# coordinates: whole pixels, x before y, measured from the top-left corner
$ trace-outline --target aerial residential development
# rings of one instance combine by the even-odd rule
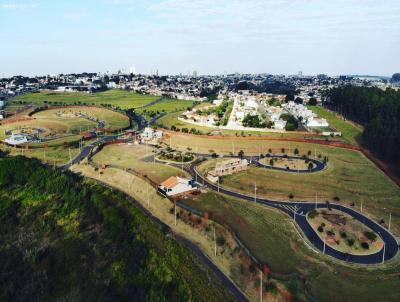
[[[400,23],[398,1],[373,2],[347,1],[197,1],[46,1],[0,1],[1,38],[0,55],[0,301],[108,301],[277,302],[312,301],[331,302],[400,301],[400,156],[400,67],[398,63]]]

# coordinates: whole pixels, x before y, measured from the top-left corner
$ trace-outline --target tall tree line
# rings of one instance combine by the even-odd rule
[[[392,89],[382,90],[378,88],[347,86],[333,88],[328,92],[326,105],[332,109],[340,113],[345,117],[364,126],[365,129],[362,135],[362,144],[372,151],[382,159],[399,161],[398,157],[400,145],[400,91],[396,91]]]

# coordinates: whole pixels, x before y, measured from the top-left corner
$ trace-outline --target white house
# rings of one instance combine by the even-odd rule
[[[274,122],[273,128],[279,130],[281,130],[285,129],[286,123],[288,123],[284,120],[280,119],[276,120]]]
[[[183,178],[176,176],[172,176],[166,180],[159,185],[158,190],[165,195],[170,196],[187,193],[196,190],[193,179],[187,178]]]
[[[29,136],[25,134],[15,134],[13,133],[9,138],[5,139],[5,141],[7,144],[14,145],[18,145],[26,143],[30,141]]]

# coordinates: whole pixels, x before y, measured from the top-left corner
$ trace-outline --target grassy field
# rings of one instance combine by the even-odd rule
[[[53,102],[62,103],[67,105],[78,104],[85,104],[96,105],[107,104],[125,109],[132,108],[137,108],[145,105],[159,98],[156,96],[144,95],[121,90],[108,90],[108,91],[90,94],[77,92],[64,93],[60,92],[51,92],[29,93],[23,95],[12,99],[12,100],[8,105],[12,107],[22,105],[21,102],[25,104],[43,105],[49,103],[55,103]]]
[[[349,122],[344,120],[330,111],[323,108],[319,106],[307,106],[319,116],[326,119],[331,126],[335,128],[342,133],[342,137],[347,141],[354,144],[358,143],[362,133],[362,130]]]
[[[21,121],[13,123],[0,125],[0,139],[4,139],[8,136],[7,132],[16,130],[26,132],[32,132],[36,135],[36,129],[40,129],[40,137],[49,139],[58,138],[54,141],[51,141],[45,144],[54,145],[64,141],[69,142],[74,139],[71,139],[71,135],[76,136],[79,132],[92,129],[98,127],[98,121],[105,122],[105,127],[112,131],[129,126],[129,118],[122,114],[108,109],[102,108],[71,107],[70,108],[51,109],[32,114],[32,120]],[[30,145],[42,145],[34,143]],[[79,140],[79,136],[75,140]]]
[[[186,173],[177,168],[167,165],[152,162],[154,154],[152,148],[141,145],[132,145],[122,144],[120,145],[109,145],[104,147],[103,150],[96,154],[93,158],[94,163],[112,165],[117,167],[126,168],[131,168],[137,172],[145,174],[153,181],[157,183],[160,183],[171,176],[183,176],[187,175]],[[151,158],[148,162],[143,159],[147,157]]]
[[[93,107],[89,108],[83,107],[72,107],[70,108],[50,109],[33,114],[33,118],[46,121],[48,120],[58,122],[63,122],[69,126],[69,131],[72,131],[73,129],[80,130],[80,127],[84,128],[84,124],[91,123],[91,124],[97,124],[87,119],[88,118],[92,118],[101,121],[105,122],[105,128],[110,129],[111,131],[119,129],[129,127],[129,118],[125,115],[121,113],[106,109]]]
[[[194,101],[187,100],[167,99],[163,99],[163,100],[151,106],[144,108],[138,108],[137,112],[143,113],[144,109],[147,112],[151,111],[156,112],[164,112],[168,113],[178,111],[186,110],[187,108],[191,108],[193,105]]]
[[[321,172],[306,174],[291,173],[284,171],[276,171],[259,168],[251,167],[245,171],[223,178],[222,185],[233,188],[238,191],[253,194],[254,190],[254,183],[256,182],[258,195],[275,199],[288,200],[289,194],[293,194],[295,200],[305,200],[314,201],[316,191],[320,201],[331,200],[336,197],[340,197],[340,202],[349,205],[354,203],[356,208],[360,208],[361,201],[363,201],[364,211],[372,215],[377,219],[383,218],[387,223],[390,211],[392,215],[392,226],[396,232],[400,232],[400,189],[380,170],[360,153],[355,151],[313,144],[279,141],[257,140],[213,139],[179,135],[172,135],[171,140],[171,147],[186,150],[187,146],[200,153],[208,153],[213,150],[218,154],[228,154],[234,150],[236,155],[242,149],[246,155],[256,155],[260,152],[264,153],[271,149],[277,155],[284,147],[287,154],[293,154],[293,149],[298,148],[300,155],[306,154],[310,151],[314,154],[328,157],[327,168]],[[169,139],[165,141],[169,145]]]
[[[47,164],[51,166],[55,165],[57,166],[62,165],[67,163],[70,159],[69,155],[71,154],[71,158],[73,158],[79,154],[79,148],[73,146],[69,148],[61,145],[59,146],[49,146],[46,150],[43,148],[18,149],[1,145],[0,145],[0,149],[6,151],[10,152],[11,155],[23,155],[30,158],[36,158],[43,162],[43,163]]]

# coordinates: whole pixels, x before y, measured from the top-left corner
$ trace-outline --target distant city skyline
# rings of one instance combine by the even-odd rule
[[[313,75],[322,73],[330,75],[352,74],[389,76],[400,71],[399,55],[400,51],[400,1],[346,0],[331,1],[309,0],[251,0],[247,1],[227,0],[162,0],[158,1],[144,0],[126,0],[48,1],[44,0],[10,1],[0,0],[0,77],[19,75],[36,75],[89,72],[115,72],[121,69],[147,74],[157,71],[160,75],[167,74],[199,74],[250,73],[295,74]]]

